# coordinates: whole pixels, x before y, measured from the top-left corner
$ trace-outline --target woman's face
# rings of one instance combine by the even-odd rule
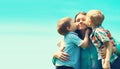
[[[87,28],[86,21],[86,15],[80,14],[76,17],[76,22],[74,22],[78,24],[77,29],[80,30],[85,30]]]

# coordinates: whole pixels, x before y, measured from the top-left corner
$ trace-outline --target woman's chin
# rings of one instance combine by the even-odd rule
[[[87,28],[78,28],[78,30],[85,30]]]

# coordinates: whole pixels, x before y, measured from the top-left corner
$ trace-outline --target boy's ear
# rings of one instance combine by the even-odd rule
[[[70,27],[66,27],[66,28],[69,32],[70,28]]]
[[[89,21],[89,25],[92,25],[92,21],[90,19]]]

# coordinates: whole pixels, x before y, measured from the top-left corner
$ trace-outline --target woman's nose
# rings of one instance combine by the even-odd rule
[[[82,24],[84,22],[80,21],[79,24]]]

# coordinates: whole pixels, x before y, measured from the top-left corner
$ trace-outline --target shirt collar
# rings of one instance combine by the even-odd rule
[[[96,26],[93,30],[94,33],[96,29],[99,28],[103,28],[103,26]]]
[[[78,35],[78,34],[74,32],[70,32],[67,34],[73,34]]]

